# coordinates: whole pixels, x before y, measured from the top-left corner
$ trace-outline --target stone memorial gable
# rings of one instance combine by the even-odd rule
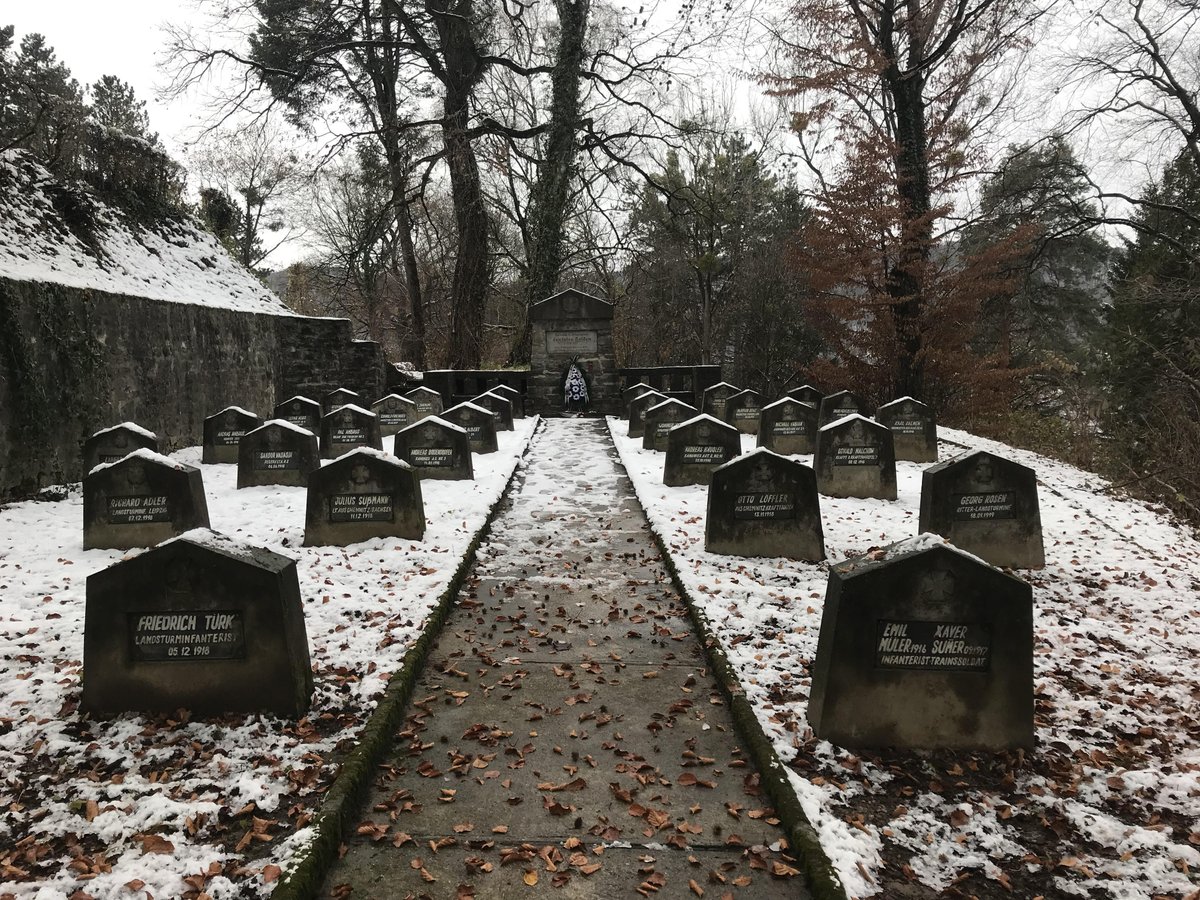
[[[419,418],[416,405],[412,400],[393,393],[378,400],[371,405],[371,410],[378,418],[380,432],[383,437],[390,436],[416,422]]]
[[[514,419],[521,419],[525,418],[523,394],[518,390],[507,384],[499,384],[489,390],[490,392],[498,394],[511,402],[512,406],[512,414]]]
[[[83,549],[127,549],[153,546],[191,529],[209,526],[209,517],[200,469],[144,449],[138,449],[116,462],[97,465],[83,480]]]
[[[1041,568],[1045,562],[1036,473],[1033,469],[984,451],[971,451],[930,467],[923,472],[919,523],[920,531],[941,534],[954,545],[995,565],[1016,568]]]
[[[510,431],[514,430],[513,404],[509,399],[492,391],[488,391],[471,399],[471,403],[487,409],[492,412],[495,422],[497,431]]]
[[[714,470],[740,455],[741,451],[740,433],[734,427],[707,414],[697,414],[692,409],[692,417],[668,429],[665,453],[663,484],[670,486],[678,486],[696,484],[707,485]]]
[[[528,398],[535,412],[556,413],[564,410],[563,381],[573,360],[586,375],[589,385],[589,408],[602,413],[618,414],[621,402],[612,335],[613,304],[601,299],[569,288],[530,307],[531,345],[530,376]]]
[[[811,454],[815,452],[817,429],[817,410],[813,405],[787,397],[762,407],[757,445],[783,455],[796,454]]]
[[[821,402],[824,396],[822,392],[810,384],[806,384],[799,387],[790,389],[786,392],[786,396],[790,397],[801,402],[811,404],[815,409],[819,410]]]
[[[85,441],[83,447],[83,471],[85,475],[98,465],[116,462],[137,449],[145,449],[158,453],[160,448],[157,437],[154,433],[131,422],[125,422],[97,432]]]
[[[244,435],[239,445],[237,488],[268,485],[306,486],[309,473],[319,467],[320,459],[317,438],[311,431],[281,419],[273,419]]]
[[[670,429],[675,425],[699,415],[699,411],[694,407],[679,400],[671,398],[647,408],[643,416],[643,449],[664,452],[667,447],[667,439]]]
[[[816,562],[825,558],[820,507],[815,474],[812,468],[763,448],[759,448],[719,467],[712,474],[708,495],[704,550],[712,553],[748,557],[780,557]]]
[[[323,458],[336,458],[358,447],[366,447],[382,451],[382,437],[377,415],[363,408],[353,404],[347,404],[328,413],[321,418],[320,433],[320,450]]]
[[[910,397],[902,397],[878,408],[874,419],[892,431],[897,460],[917,462],[937,462],[938,454],[936,419],[932,409],[927,405]]]
[[[272,418],[284,420],[298,427],[311,431],[314,435],[318,433],[322,414],[321,404],[311,399],[300,395],[296,395],[276,405],[274,409]]]
[[[632,399],[627,407],[629,426],[627,436],[631,438],[640,438],[644,436],[644,419],[645,411],[650,407],[669,399],[666,395],[654,390],[648,390]]]
[[[358,393],[345,388],[339,387],[324,395],[321,400],[321,408],[326,414],[342,406],[349,404],[363,404],[363,399]]]
[[[818,428],[823,427],[839,419],[855,414],[867,417],[868,413],[866,404],[859,396],[849,391],[840,391],[823,398],[819,407]]]
[[[397,537],[418,540],[423,538],[426,523],[419,477],[415,469],[407,463],[380,451],[361,447],[315,470],[309,477],[304,542],[306,546],[342,546],[375,538]]]
[[[746,389],[731,396],[726,399],[724,420],[744,434],[758,435],[760,424],[759,420],[762,407],[761,396],[758,392],[751,389]]]
[[[230,713],[265,713],[298,718],[308,710],[314,685],[295,561],[271,551],[244,545],[206,529],[198,529],[87,577],[81,710],[97,716],[127,712],[171,713],[183,707],[200,716]]]
[[[230,406],[204,420],[203,427],[202,464],[238,463],[238,443],[245,433],[262,425],[262,420],[255,414],[239,407]]]
[[[818,488],[822,494],[833,497],[875,498],[889,500],[897,500],[896,469],[891,431],[868,418],[855,414],[838,420],[818,430],[814,466],[816,470]]]
[[[466,430],[439,417],[430,416],[398,432],[394,439],[394,455],[412,466],[421,478],[443,480],[473,480],[473,462],[469,440]]]
[[[463,402],[442,413],[441,418],[464,429],[467,433],[472,452],[483,454],[497,452],[498,446],[495,418],[490,410],[469,402]]]
[[[418,419],[431,415],[440,416],[444,409],[442,396],[438,391],[422,386],[406,392],[404,396],[415,403]]]
[[[1031,586],[925,534],[831,567],[813,671],[808,714],[815,736],[840,746],[1001,750],[1034,746],[1033,609]]]
[[[721,381],[703,390],[701,411],[705,414],[710,415],[722,421],[726,421],[725,410],[727,399],[739,393],[742,389],[727,382]]]
[[[639,382],[622,390],[621,395],[621,408],[619,413],[619,417],[627,420],[629,416],[629,405],[634,399],[642,394],[650,391],[654,391],[654,388],[644,382]]]

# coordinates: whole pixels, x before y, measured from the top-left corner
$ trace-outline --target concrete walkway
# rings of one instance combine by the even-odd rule
[[[601,421],[554,418],[534,439],[523,480],[508,500],[413,695],[416,699],[371,792],[357,833],[326,883],[324,896],[366,898],[638,897],[808,897],[794,860],[778,850],[782,839],[752,767],[745,761],[717,686],[704,668],[703,655]]]

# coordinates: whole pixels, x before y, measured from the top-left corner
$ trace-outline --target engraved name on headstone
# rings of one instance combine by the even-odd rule
[[[425,516],[419,478],[413,467],[392,455],[368,448],[358,448],[313,472],[309,477],[304,544],[342,546],[378,537],[398,537],[419,540],[424,536]]]
[[[422,418],[431,415],[441,415],[444,409],[442,397],[436,390],[422,386],[406,392],[405,396],[416,404],[417,415]]]
[[[826,496],[841,497],[876,498],[888,500],[897,500],[896,468],[890,431],[877,423],[855,414],[819,429],[814,463],[819,491]]]
[[[727,382],[722,381],[705,389],[702,396],[701,412],[726,422],[726,401],[735,394],[739,393],[742,389]]]
[[[672,398],[647,408],[643,416],[643,424],[644,430],[642,448],[662,452],[666,450],[668,433],[674,426],[699,414],[695,407]]]
[[[741,449],[740,433],[730,425],[706,414],[695,415],[668,430],[665,452],[663,483],[669,486],[696,484],[707,485],[713,473],[717,468],[740,455]]]
[[[231,406],[205,419],[203,426],[202,464],[238,463],[238,443],[245,433],[260,426],[263,422],[255,414],[239,407]]]
[[[446,421],[462,428],[466,431],[472,452],[483,454],[498,452],[498,442],[495,418],[490,410],[469,402],[463,402],[442,413],[440,417]]]
[[[938,454],[936,421],[932,408],[910,397],[903,397],[879,407],[875,417],[878,422],[891,430],[894,438],[894,447],[897,460],[917,462],[936,462]]]
[[[867,417],[867,408],[865,402],[857,395],[847,390],[842,390],[829,395],[823,398],[819,409],[818,422],[818,428],[822,428],[830,423],[847,416],[856,414]]]
[[[320,403],[307,397],[296,395],[276,405],[274,409],[272,418],[281,419],[315,434],[318,434],[322,412]]]
[[[385,437],[393,435],[400,430],[417,421],[418,415],[416,405],[412,400],[397,394],[390,394],[371,404],[371,411],[375,413],[378,418],[381,436]]]
[[[243,436],[239,446],[238,474],[237,485],[238,489],[266,485],[306,486],[309,473],[320,465],[317,438],[312,432],[281,419],[272,419]]]
[[[757,442],[759,446],[784,455],[813,453],[815,449],[817,410],[813,405],[788,397],[762,407]]]
[[[394,454],[414,467],[421,478],[444,480],[473,480],[473,463],[468,435],[465,429],[432,415],[397,433],[394,440]]]
[[[322,417],[320,428],[320,446],[321,456],[325,458],[335,458],[358,447],[367,447],[382,451],[382,437],[378,418],[374,413],[353,404],[349,404],[335,409]]]
[[[726,401],[725,414],[725,420],[744,434],[757,434],[759,430],[759,424],[761,409],[761,398],[758,392],[748,389],[730,396]]]
[[[191,529],[210,524],[200,469],[144,449],[138,449],[114,463],[100,464],[85,476],[83,483],[83,549],[127,549],[152,546]]]

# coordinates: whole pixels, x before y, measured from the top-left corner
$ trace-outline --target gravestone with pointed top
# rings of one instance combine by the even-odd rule
[[[83,549],[127,549],[152,546],[193,528],[209,526],[209,517],[200,469],[144,449],[137,449],[116,462],[98,465],[83,479]]]
[[[442,415],[444,408],[441,394],[430,388],[422,386],[406,392],[404,396],[416,403],[416,411],[419,419],[430,415]]]
[[[817,430],[817,409],[813,406],[790,397],[785,397],[762,408],[757,445],[783,455],[796,454],[810,454],[814,452]]]
[[[896,469],[891,432],[877,423],[858,414],[853,414],[819,429],[814,464],[819,492],[831,497],[897,500]]]
[[[819,411],[821,402],[824,396],[822,392],[810,384],[806,384],[799,387],[789,389],[785,395],[801,402],[811,404],[815,409]]]
[[[850,415],[856,414],[864,417],[868,416],[866,404],[859,396],[849,391],[839,391],[823,398],[819,408],[818,427],[822,428],[832,422]]]
[[[621,409],[619,417],[628,420],[628,409],[629,405],[635,398],[643,393],[654,390],[654,388],[644,382],[639,382],[622,390],[621,397]]]
[[[417,421],[418,417],[415,403],[409,399],[396,394],[390,394],[372,403],[371,410],[378,418],[381,437],[385,437],[393,435]]]
[[[317,434],[319,430],[322,411],[319,403],[307,397],[296,395],[276,405],[273,412],[273,418],[284,420],[296,426]]]
[[[645,411],[650,407],[669,399],[666,395],[654,390],[649,390],[634,398],[628,405],[628,420],[629,424],[627,436],[631,438],[643,438],[645,424],[644,419]]]
[[[207,464],[237,463],[239,442],[245,433],[262,425],[262,420],[255,414],[239,407],[230,406],[204,420],[203,429],[202,463]]]
[[[363,405],[363,399],[358,393],[345,388],[339,387],[325,394],[321,400],[321,407],[324,415],[344,405],[351,404]]]
[[[932,409],[925,404],[910,397],[903,397],[877,408],[875,420],[892,431],[897,460],[917,462],[937,462],[938,454],[936,419]]]
[[[322,417],[320,428],[320,450],[323,458],[335,458],[359,447],[366,447],[382,451],[382,439],[378,418],[374,413],[353,404],[349,404],[331,411]]]
[[[145,449],[158,453],[159,445],[157,437],[154,433],[131,422],[125,422],[97,432],[86,440],[83,447],[83,473],[88,473],[97,465],[115,462],[137,449]]]
[[[470,402],[487,409],[491,411],[495,420],[497,431],[514,431],[512,403],[507,398],[492,391],[473,397]]]
[[[472,452],[483,454],[498,452],[498,442],[494,416],[489,410],[469,402],[463,402],[441,413],[440,418],[464,429],[467,433]]]
[[[761,396],[758,392],[751,389],[746,389],[727,398],[726,402],[724,420],[744,434],[757,435],[760,427]]]
[[[694,407],[679,400],[671,398],[647,408],[643,416],[644,431],[642,449],[662,452],[666,451],[668,434],[673,426],[699,415],[699,411]]]
[[[412,465],[422,479],[451,480],[473,480],[473,461],[468,435],[465,429],[436,416],[429,416],[398,432],[394,439],[394,456]]]
[[[513,387],[507,384],[499,384],[489,390],[503,396],[511,402],[512,406],[513,419],[522,419],[526,417],[524,409],[524,397],[520,391]]]
[[[739,393],[742,389],[727,382],[721,381],[705,389],[702,395],[701,411],[722,421],[726,421],[725,412],[726,401],[735,394]]]
[[[238,489],[267,485],[305,486],[310,472],[321,465],[317,439],[312,432],[281,419],[273,419],[246,433],[240,441],[237,484]]]
[[[669,487],[696,484],[707,485],[714,470],[740,455],[741,451],[740,433],[730,425],[706,414],[696,415],[669,429],[666,441],[663,483]]]
[[[304,542],[305,546],[322,545],[342,546],[374,538],[395,537],[422,540],[425,528],[425,517],[419,476],[411,465],[381,451],[360,447],[313,472],[309,477]]]

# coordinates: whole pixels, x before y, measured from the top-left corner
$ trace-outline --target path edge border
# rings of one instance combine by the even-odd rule
[[[430,650],[453,606],[453,602],[475,562],[478,549],[490,532],[501,505],[519,474],[534,439],[546,425],[543,419],[537,422],[500,494],[470,542],[457,568],[433,607],[419,636],[405,654],[400,666],[391,676],[381,698],[360,733],[358,743],[345,757],[313,820],[314,838],[270,895],[270,900],[307,900],[316,896],[338,854],[349,820],[355,815],[365,796],[372,776],[386,752],[392,733],[401,721]]]
[[[709,618],[698,606],[679,574],[678,568],[664,540],[647,516],[648,529],[659,551],[676,590],[686,603],[690,617],[699,634],[705,655],[727,701],[735,727],[760,773],[760,784],[770,798],[791,847],[799,850],[801,865],[814,900],[850,900],[787,776],[788,771],[759,722],[735,669],[710,626]],[[627,478],[628,471],[614,440],[614,449]],[[636,483],[630,478],[636,496]],[[612,439],[612,424],[608,431]]]

